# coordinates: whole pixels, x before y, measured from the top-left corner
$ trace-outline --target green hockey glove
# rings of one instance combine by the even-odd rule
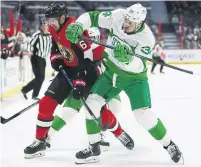
[[[79,37],[83,34],[84,30],[84,29],[82,24],[77,22],[74,22],[70,24],[67,28],[65,34],[67,39],[69,40],[73,43],[78,43],[79,39]]]
[[[117,44],[114,48],[114,57],[120,62],[127,63],[131,60],[134,53],[132,51],[127,45],[123,44]]]

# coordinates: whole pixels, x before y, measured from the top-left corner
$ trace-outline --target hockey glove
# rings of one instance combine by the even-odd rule
[[[79,39],[79,37],[83,34],[84,30],[83,26],[82,24],[77,22],[74,22],[70,24],[67,28],[65,34],[66,32],[66,38],[72,42],[73,43],[78,43]]]
[[[58,54],[51,54],[50,59],[52,68],[57,71],[59,71],[59,67],[61,66],[65,67],[66,66],[64,60],[62,56]]]
[[[5,48],[2,49],[1,58],[5,60],[8,58],[9,54],[9,50]]]
[[[131,60],[132,60],[133,54],[132,56],[133,52],[132,51],[127,45],[123,44],[117,44],[114,48],[114,56],[116,59],[117,60],[120,62],[127,63]]]
[[[82,98],[84,94],[85,85],[86,87],[86,82],[85,81],[80,79],[75,79],[77,80],[73,80],[73,82],[72,82],[74,86],[74,89],[72,91],[72,95],[74,99],[79,100],[80,100],[81,96]]]

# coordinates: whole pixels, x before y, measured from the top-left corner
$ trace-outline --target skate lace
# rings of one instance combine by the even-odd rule
[[[171,157],[174,157],[175,156],[177,152],[177,148],[176,145],[170,145],[167,149]]]
[[[126,133],[123,133],[118,137],[121,142],[125,145],[130,142],[130,141],[127,137]]]
[[[36,140],[28,147],[32,148],[37,147],[40,143],[40,141],[38,140]]]
[[[86,153],[91,152],[91,147],[87,147],[89,148],[83,150],[82,152],[85,154]]]

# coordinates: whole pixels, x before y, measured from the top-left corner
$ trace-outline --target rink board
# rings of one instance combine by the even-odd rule
[[[8,98],[15,94],[19,92],[23,85],[24,85],[28,82],[33,78],[33,72],[32,74],[31,64],[28,56],[24,56],[23,60],[20,61],[19,57],[9,58],[5,61],[1,59],[1,84],[1,89],[0,93],[1,97],[1,100]],[[201,50],[190,50],[192,49],[186,50],[181,50],[177,49],[179,50],[164,50],[166,57],[165,59],[166,63],[171,64],[201,64]],[[52,70],[48,57],[47,62],[46,75],[50,77]],[[148,62],[148,64],[152,64],[150,63]],[[20,67],[23,66],[23,68]]]
[[[33,79],[34,75],[32,71],[32,69],[30,61],[30,57],[26,56],[25,55],[21,61],[19,57],[7,58],[9,59],[5,60],[0,59],[1,69],[1,81],[0,83],[1,87],[0,92],[1,100],[8,98],[17,93],[21,90],[22,87],[32,79]],[[47,77],[49,77],[53,71],[49,62],[49,59],[47,59],[46,74]]]

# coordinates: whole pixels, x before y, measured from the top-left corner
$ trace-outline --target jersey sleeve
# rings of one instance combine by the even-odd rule
[[[101,46],[99,46],[94,49],[93,50],[93,60],[95,61],[104,59],[103,58],[103,52],[105,48],[106,47],[99,45]]]
[[[147,57],[151,58],[151,52],[153,48],[153,46],[149,45],[138,45],[135,49],[135,54],[145,57]]]
[[[99,27],[109,29],[111,29],[112,25],[112,12],[110,11],[100,12],[102,11],[90,11],[92,12],[88,12],[83,14],[78,18],[76,22],[78,22],[82,24],[83,24],[85,30],[91,27]]]
[[[155,43],[155,39],[153,38],[146,38],[146,40],[139,41],[139,42],[136,48],[134,50],[136,55],[137,54],[141,56],[151,58],[151,53],[154,47]]]
[[[91,43],[88,41],[81,40],[76,44],[78,48],[79,48],[83,51],[84,55],[84,58],[89,58],[92,62],[93,60],[93,54],[91,46]],[[89,35],[87,31],[86,31],[81,35],[84,37],[90,38],[89,37]]]

